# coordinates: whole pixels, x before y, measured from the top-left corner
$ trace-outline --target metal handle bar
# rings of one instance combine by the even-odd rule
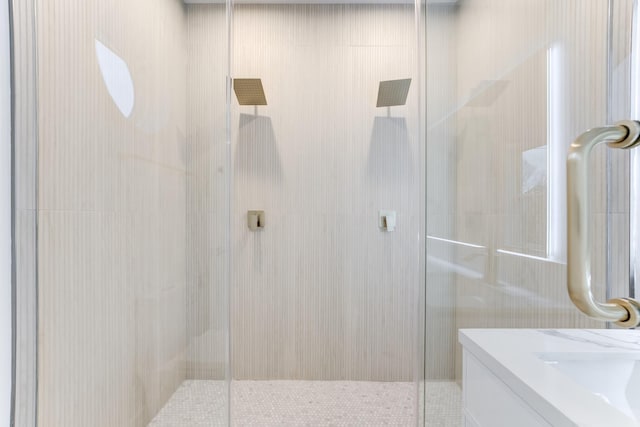
[[[609,300],[606,304],[595,301],[591,289],[591,240],[589,230],[589,157],[592,150],[596,145],[606,142],[612,148],[628,149],[640,144],[640,123],[635,121],[622,121],[614,125],[591,129],[579,136],[570,147],[567,160],[567,208],[568,254],[567,263],[569,296],[578,309],[590,317],[600,320],[616,322],[619,326],[630,328],[640,325],[640,301],[629,298],[620,298]]]

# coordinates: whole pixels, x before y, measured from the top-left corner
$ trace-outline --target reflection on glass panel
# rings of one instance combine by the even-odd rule
[[[602,326],[584,318],[574,310],[565,292],[566,222],[564,163],[567,148],[575,136],[586,129],[606,123],[607,95],[607,3],[527,1],[523,2],[470,0],[451,6],[431,6],[427,12],[427,262],[427,325],[434,325],[426,339],[457,354],[457,363],[453,364],[427,344],[427,378],[460,378],[460,348],[455,345],[456,330],[466,327],[548,327]],[[594,225],[600,233],[599,247],[601,251],[607,217],[602,213]],[[601,187],[593,209],[599,213],[605,211],[606,198]],[[604,276],[601,265],[594,272],[599,285],[597,292],[603,292]],[[606,174],[606,156],[597,156],[597,173]]]
[[[124,117],[129,117],[134,107],[134,84],[128,66],[124,60],[98,40],[95,40],[95,45],[96,55],[103,79],[109,93],[114,102]]]
[[[521,180],[521,192],[524,194],[533,191],[538,191],[547,187],[547,146],[543,146],[530,149],[522,152],[522,158],[521,171],[522,175]]]
[[[562,262],[566,261],[566,156],[568,135],[564,132],[565,121],[563,111],[563,104],[566,100],[564,93],[565,87],[562,45],[558,42],[553,42],[548,50],[547,59],[547,149],[548,174],[547,187],[547,257]]]
[[[459,328],[605,328],[605,324],[586,318],[570,303],[566,290],[566,152],[572,141],[585,130],[623,119],[636,118],[632,106],[637,103],[634,61],[632,30],[637,30],[637,1],[555,1],[465,0],[452,5],[427,5],[427,192],[426,379],[447,381],[461,378],[461,347],[456,343]],[[592,272],[596,299],[604,300],[609,288],[611,295],[629,295],[628,282],[629,211],[629,154],[596,149],[592,158],[591,218],[590,231],[594,238]]]

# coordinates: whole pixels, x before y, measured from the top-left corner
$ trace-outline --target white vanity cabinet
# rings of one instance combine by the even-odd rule
[[[565,427],[625,427],[640,426],[640,331],[614,330],[554,329],[541,330],[525,329],[467,329],[459,331],[459,340],[463,347],[463,411],[465,427],[537,427],[542,426]]]
[[[472,354],[466,349],[463,354],[463,411],[465,427],[538,427],[551,425],[541,417],[523,400],[501,380],[495,375]]]

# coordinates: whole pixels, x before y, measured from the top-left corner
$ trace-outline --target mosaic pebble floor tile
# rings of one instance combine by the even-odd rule
[[[321,381],[234,381],[231,386],[232,392],[233,427],[327,426],[413,426],[416,421],[415,383],[397,382]],[[183,383],[149,425],[149,427],[180,427],[227,426],[226,402],[227,390],[224,382],[190,380]],[[460,390],[455,382],[434,382],[427,385],[427,427],[459,427],[461,418]]]
[[[441,381],[437,382],[427,382],[425,405],[426,404],[426,417],[425,427],[459,427],[463,425],[462,412],[462,395],[460,386],[456,382],[450,381]]]

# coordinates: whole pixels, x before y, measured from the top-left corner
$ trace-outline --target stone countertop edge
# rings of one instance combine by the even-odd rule
[[[557,427],[572,426],[599,427],[607,426],[628,427],[640,425],[640,421],[633,420],[620,411],[575,382],[557,369],[543,361],[539,356],[543,353],[562,353],[577,354],[592,353],[629,354],[629,349],[603,348],[588,342],[564,339],[562,335],[569,337],[586,333],[595,333],[605,338],[630,332],[621,330],[538,329],[460,329],[459,334],[459,342],[535,411],[550,424]],[[638,345],[638,352],[640,360],[640,345]]]

